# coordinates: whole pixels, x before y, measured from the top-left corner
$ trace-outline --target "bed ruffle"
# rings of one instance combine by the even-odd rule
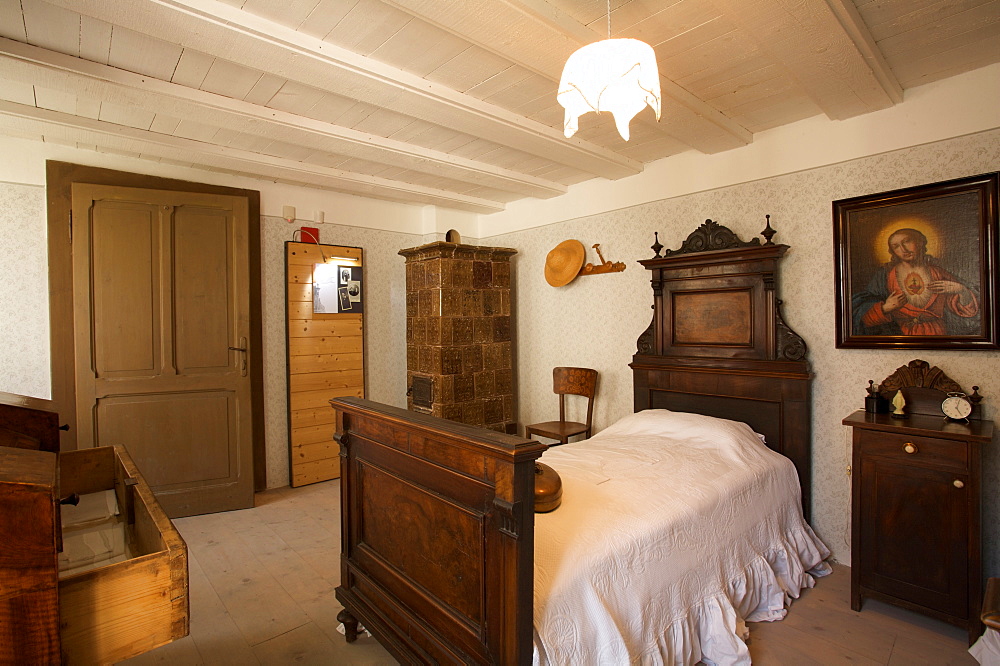
[[[585,664],[749,664],[745,622],[782,619],[787,602],[828,570],[822,562],[830,553],[802,518],[798,478],[791,461],[765,446],[746,424],[691,414],[650,410],[626,417],[589,440],[547,451],[544,460],[563,477],[563,504],[556,512],[536,515],[534,587],[535,664]]]
[[[599,640],[597,653],[590,653],[579,640],[544,646],[536,630],[533,663],[537,666],[569,664],[612,664],[685,665],[694,664],[745,665],[751,663],[746,641],[749,634],[745,622],[777,621],[784,618],[790,601],[800,596],[802,590],[815,586],[815,578],[830,574],[832,568],[824,561],[831,553],[804,521],[801,527],[786,531],[778,546],[758,555],[745,564],[741,574],[734,576],[721,575],[713,584],[710,592],[670,621],[661,633],[650,636],[650,645],[629,647],[621,633],[610,632],[597,627],[578,626],[577,631],[582,634],[592,630],[603,635]]]

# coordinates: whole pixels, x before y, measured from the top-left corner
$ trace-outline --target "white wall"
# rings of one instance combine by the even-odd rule
[[[571,186],[567,194],[547,200],[529,199],[511,203],[502,212],[481,216],[478,237],[484,238],[646,203],[819,167],[1000,127],[1000,63],[906,91],[903,103],[881,111],[842,121],[832,121],[821,116],[756,134],[752,143],[742,148],[712,155],[690,151],[649,164],[642,173],[619,181],[593,180]]]
[[[793,246],[783,263],[782,295],[786,320],[806,340],[815,377],[813,409],[814,456],[813,523],[841,562],[849,562],[849,433],[839,421],[861,405],[868,379],[879,381],[914,357],[939,365],[962,386],[991,387],[984,411],[988,419],[1000,414],[1000,352],[836,350],[835,346],[832,224],[831,201],[1000,169],[1000,64],[906,91],[902,105],[842,122],[818,117],[755,135],[752,145],[715,155],[685,153],[650,164],[642,174],[618,181],[588,181],[571,187],[568,193],[554,199],[513,202],[505,211],[480,218],[480,243],[518,248],[514,264],[520,422],[527,423],[550,419],[553,406],[549,369],[559,364],[597,367],[602,373],[595,418],[599,429],[632,410],[632,379],[627,364],[635,350],[635,340],[649,323],[652,297],[647,274],[635,261],[651,256],[654,230],[666,248],[673,248],[708,217],[730,227],[747,239],[762,230],[766,213],[780,232],[775,241]],[[600,242],[605,258],[629,264],[624,273],[582,278],[561,289],[553,289],[542,279],[546,252],[566,238],[580,239],[588,249],[588,261],[598,261],[590,246]],[[986,572],[1000,576],[1000,496],[990,491],[985,495]],[[995,488],[1000,478],[1000,452],[995,443],[986,453],[984,488]]]
[[[0,232],[3,240],[0,244],[0,351],[0,391],[47,399],[51,397],[49,338],[47,255],[44,187],[0,182]]]
[[[321,243],[363,247],[365,286],[365,353],[367,398],[406,408],[405,262],[397,251],[425,243],[422,235],[331,224],[319,224]],[[291,226],[283,219],[264,215],[262,235],[263,254],[262,277],[264,287],[263,302],[263,329],[268,486],[273,487],[288,485],[287,390],[284,243],[288,240]]]
[[[682,154],[649,166],[644,173],[622,181],[581,183],[556,200],[511,203],[507,211],[475,220],[467,214],[391,203],[0,136],[0,227],[11,242],[0,247],[0,389],[48,397],[48,326],[45,277],[44,161],[49,159],[258,190],[262,192],[268,471],[270,485],[283,485],[287,478],[287,443],[285,439],[282,244],[300,224],[290,225],[280,218],[282,205],[295,205],[302,222],[324,210],[323,242],[365,246],[369,296],[379,293],[368,314],[368,379],[371,398],[400,405],[405,384],[405,317],[402,262],[397,249],[432,240],[454,227],[468,241],[514,247],[520,420],[526,423],[548,417],[553,403],[548,378],[552,365],[573,364],[596,366],[603,372],[596,417],[599,428],[631,410],[631,378],[627,366],[636,338],[650,321],[648,278],[634,261],[647,257],[656,230],[665,246],[676,247],[683,236],[710,216],[748,238],[763,228],[763,215],[769,212],[779,233],[775,240],[792,246],[783,267],[782,291],[788,323],[807,340],[814,374],[814,523],[840,560],[848,562],[847,529],[849,494],[846,474],[847,435],[839,420],[861,404],[867,379],[879,379],[916,356],[940,365],[961,385],[981,385],[989,415],[1000,402],[1000,354],[993,352],[883,352],[834,349],[831,200],[1000,169],[1000,131],[988,131],[1000,125],[1000,66],[996,65],[907,92],[905,104],[861,118],[836,122],[816,118],[758,135],[749,147],[712,156]],[[545,255],[556,243],[570,237],[601,245],[607,259],[630,265],[624,273],[584,278],[556,291],[541,279]],[[997,498],[995,493],[987,500],[987,572],[999,575]],[[986,488],[995,488],[1000,476],[995,445],[986,466]]]
[[[394,203],[217,173],[12,137],[0,137],[0,216],[4,242],[0,244],[0,374],[0,391],[51,398],[45,196],[45,161],[49,159],[185,180],[261,191],[264,350],[267,474],[269,488],[288,485],[288,466],[285,335],[284,244],[301,225],[320,227],[321,242],[364,247],[367,307],[366,319],[367,375],[369,398],[405,407],[405,271],[397,250],[435,240],[453,227],[465,236],[475,234],[476,218],[472,214]],[[296,206],[297,218],[293,225],[280,218],[284,205]],[[316,211],[324,211],[325,224],[315,224]]]
[[[529,423],[551,419],[558,405],[551,391],[551,367],[562,365],[593,367],[601,372],[594,424],[599,430],[632,411],[632,374],[627,365],[635,351],[635,340],[650,323],[652,298],[648,274],[636,261],[651,257],[655,230],[664,246],[673,250],[708,217],[735,230],[746,241],[763,230],[767,213],[778,233],[774,241],[792,246],[782,263],[779,290],[786,322],[806,340],[813,375],[813,525],[840,561],[849,563],[848,523],[850,496],[848,433],[840,420],[862,406],[868,379],[878,382],[912,359],[920,358],[940,367],[963,387],[981,386],[986,419],[1000,416],[1000,351],[883,350],[836,350],[831,204],[834,200],[1000,170],[1000,128],[828,166],[653,202],[487,238],[480,242],[518,248],[514,264],[520,422]],[[543,279],[546,252],[566,238],[576,238],[588,247],[598,241],[607,260],[627,263],[623,273],[581,277],[561,289],[551,288]],[[1000,451],[995,444],[987,449],[984,484],[987,572],[1000,576],[1000,495],[993,491],[1000,479]]]
[[[476,236],[478,221],[476,214],[459,211],[438,210],[430,206],[418,206],[379,200],[331,191],[204,170],[166,162],[83,149],[22,138],[0,136],[0,183],[45,186],[45,161],[53,160],[216,185],[257,190],[261,192],[261,215],[281,218],[284,205],[296,208],[296,225],[317,220],[322,212],[326,223],[368,228],[410,234],[444,233],[453,228],[470,237]]]

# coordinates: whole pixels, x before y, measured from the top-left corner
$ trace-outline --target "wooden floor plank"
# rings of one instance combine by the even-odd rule
[[[182,533],[230,616],[238,627],[248,645],[253,646],[304,625],[310,620],[284,590],[278,582],[246,548],[238,536],[239,532],[223,527],[218,519],[226,514],[205,517],[203,524]]]
[[[349,645],[338,635],[341,640],[330,639],[316,626],[311,623],[253,648],[262,664],[298,664],[320,666],[328,666],[332,664],[348,664],[356,666],[394,666],[398,663],[382,649],[372,638],[361,636],[356,642]]]
[[[397,663],[375,640],[363,635],[350,645],[337,630],[336,615],[341,608],[332,591],[339,582],[340,521],[338,480],[293,489],[283,488],[257,494],[254,509],[178,519],[175,523],[190,548],[191,636],[123,663],[133,666],[164,664],[187,666],[226,664],[323,664],[385,666]],[[784,621],[750,624],[749,652],[756,666],[799,666],[840,664],[894,666],[935,665],[975,666],[977,662],[967,652],[965,630],[877,601],[867,601],[859,614],[849,609],[850,569],[834,564],[834,574],[818,580],[815,588],[806,590],[792,604]]]
[[[191,553],[189,560],[189,576],[191,583],[190,595],[191,603],[191,635],[206,666],[214,664],[257,664],[257,660],[250,647],[241,637],[238,627],[226,609],[211,582],[202,569],[195,554]]]

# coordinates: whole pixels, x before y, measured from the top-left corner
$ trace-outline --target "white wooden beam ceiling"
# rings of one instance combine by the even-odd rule
[[[526,196],[547,198],[566,192],[565,185],[430,149],[419,149],[411,144],[381,137],[309,118],[141,75],[61,54],[0,37],[0,77],[96,99],[148,110],[182,120],[224,127],[236,132],[304,145],[347,157],[394,165]]]
[[[829,118],[839,120],[888,107],[902,100],[902,89],[874,47],[874,43],[850,0],[808,0],[792,3],[777,3],[770,0],[713,0],[738,27],[755,38],[757,45],[780,61]]]
[[[559,131],[506,110],[294,30],[215,0],[153,0],[138,3],[133,0],[52,0],[54,4],[176,44],[249,67],[258,67],[265,62],[270,73],[317,88],[342,91],[347,96],[376,106],[402,109],[409,116],[441,125],[608,178],[617,178],[641,172],[642,164],[581,140],[565,139]]]
[[[71,141],[105,147],[121,152],[187,161],[226,171],[259,174],[272,178],[356,194],[407,202],[448,207],[480,213],[498,212],[503,207],[491,201],[403,183],[373,176],[365,176],[336,169],[308,165],[300,161],[270,157],[264,158],[258,153],[149,131],[0,100],[0,128],[21,136],[35,135],[54,139],[63,144]]]
[[[547,78],[557,87],[563,66],[570,55],[583,45],[607,38],[607,33],[584,25],[542,0],[507,0],[499,5],[491,0],[387,0],[391,4],[475,42],[479,45]],[[662,122],[656,123],[651,114],[643,113],[636,120],[651,126],[655,132],[670,136],[702,152],[713,153],[746,145],[752,141],[751,133],[668,79],[661,77],[661,90],[664,98]],[[549,93],[550,104],[555,105],[555,98]],[[459,5],[464,5],[463,11],[455,11]]]
[[[614,0],[610,18],[599,1],[563,0],[0,0],[0,131],[109,152],[381,198],[489,213],[518,198],[560,196],[572,185],[595,177],[617,179],[641,172],[644,163],[689,150],[712,153],[743,147],[759,132],[819,114],[840,120],[903,102],[903,89],[1000,61],[1000,0],[785,0]],[[648,108],[632,120],[632,140],[623,143],[608,115],[587,114],[573,139],[562,137],[563,111],[554,96],[565,59],[583,44],[608,37],[608,19],[612,36],[642,39],[654,47],[660,69],[664,116],[657,124]]]

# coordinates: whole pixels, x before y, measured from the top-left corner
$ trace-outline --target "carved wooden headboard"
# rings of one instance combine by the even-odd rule
[[[764,435],[768,446],[791,459],[799,473],[805,517],[809,518],[811,498],[811,380],[805,343],[783,320],[777,295],[778,263],[790,246],[773,243],[769,221],[760,239],[743,242],[731,230],[708,219],[678,249],[661,253],[658,240],[653,248],[657,256],[639,262],[650,271],[653,294],[653,319],[638,340],[633,362],[635,410],[658,408],[694,412],[748,423],[755,431]]]

